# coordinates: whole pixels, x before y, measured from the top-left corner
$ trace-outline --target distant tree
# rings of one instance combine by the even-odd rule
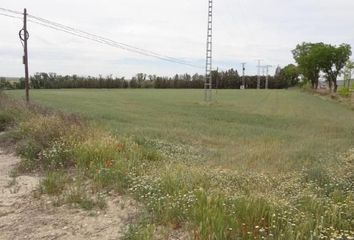
[[[25,87],[25,79],[24,78],[20,78],[18,82],[17,83],[16,81],[14,85],[16,89],[24,89]]]
[[[203,88],[204,86],[204,80],[205,82],[204,78],[205,78],[203,75],[195,74],[192,77],[191,88]]]
[[[283,80],[287,87],[291,87],[297,85],[299,81],[299,75],[300,75],[298,67],[293,64],[289,64],[280,70],[280,72],[278,76],[279,77]]]
[[[297,45],[295,49],[292,52],[294,58],[298,65],[300,72],[306,79],[310,80],[313,89],[317,89],[319,80],[320,73],[323,63],[321,60],[321,55],[323,55],[324,43],[305,43]]]
[[[134,77],[130,80],[129,85],[129,87],[132,88],[138,88],[138,83],[135,77]]]
[[[342,73],[343,73],[344,77],[345,84],[349,89],[351,86],[351,82],[353,74],[354,66],[354,62],[350,60],[348,60],[346,64]]]
[[[12,86],[10,82],[5,79],[7,78],[1,77],[0,80],[0,90],[5,90],[12,89]]]
[[[322,67],[322,71],[326,74],[326,78],[329,84],[331,91],[332,89],[332,83],[334,87],[334,92],[337,92],[337,79],[343,69],[348,61],[352,53],[351,50],[351,46],[347,44],[342,44],[338,47],[330,45],[326,45],[322,46],[321,57]]]
[[[307,79],[310,80],[313,88],[317,88],[318,84],[318,80],[321,72],[325,73],[325,76],[331,90],[333,84],[335,93],[337,90],[337,79],[345,65],[352,53],[351,50],[351,46],[347,44],[342,44],[338,47],[327,44],[321,43],[303,43],[297,46],[292,52],[295,60],[298,64],[299,70],[302,75]]]
[[[144,81],[146,80],[147,76],[147,74],[142,73],[138,73],[135,78],[136,78],[137,82],[138,88],[143,88],[144,86]]]
[[[275,73],[275,77],[281,76],[280,75],[282,68],[279,66],[277,66]]]
[[[3,81],[4,80],[0,79],[0,94],[4,89],[5,91],[5,86]]]
[[[156,81],[157,77],[156,75],[149,75],[148,77],[150,81]]]

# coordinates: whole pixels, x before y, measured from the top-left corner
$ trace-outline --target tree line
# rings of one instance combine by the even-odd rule
[[[36,73],[30,77],[30,87],[33,89],[37,89],[94,88],[149,88],[164,89],[173,88],[177,89],[181,88],[188,89],[199,89],[204,88],[205,76],[198,74],[191,75],[189,74],[177,74],[173,77],[169,77],[153,75],[149,75],[142,73],[136,74],[131,80],[127,80],[124,78],[118,78],[111,75],[107,76],[92,77],[90,76],[86,77],[74,75],[60,75],[53,73],[45,73]],[[232,69],[225,71],[212,71],[213,86],[214,88],[223,89],[240,89],[243,82],[242,77],[238,74],[237,70]],[[269,88],[274,89],[279,89],[291,87],[296,85],[298,81],[296,79],[290,79],[288,75],[288,66],[283,69],[278,68],[275,76],[269,76]],[[0,88],[5,89],[24,89],[25,85],[24,79],[22,78],[17,82],[8,82],[5,78],[1,78],[0,84]],[[257,88],[257,76],[245,76],[244,79],[246,88]],[[266,77],[264,76],[260,76],[261,88],[265,88]]]

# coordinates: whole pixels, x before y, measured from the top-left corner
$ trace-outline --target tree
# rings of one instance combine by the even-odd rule
[[[135,79],[137,82],[137,87],[139,88],[143,88],[144,84],[145,79],[146,81],[147,75],[143,73],[139,73],[137,74],[136,75]],[[133,78],[134,80],[134,77]]]
[[[350,60],[348,60],[343,71],[344,78],[345,84],[349,89],[351,86],[351,81],[354,68],[354,62]]]
[[[299,81],[299,77],[300,73],[298,67],[293,64],[290,64],[284,67],[285,68],[280,69],[280,72],[275,76],[279,78],[285,83],[286,87],[290,87],[295,86],[297,85]]]
[[[323,50],[324,43],[305,43],[297,45],[295,49],[292,52],[294,58],[298,65],[300,71],[302,75],[306,78],[311,81],[312,87],[313,89],[317,89],[319,80],[320,73],[322,66],[321,58],[321,54]]]
[[[321,71],[325,73],[330,88],[332,91],[332,84],[334,87],[334,91],[337,92],[337,79],[345,65],[352,53],[351,50],[351,46],[347,44],[342,44],[338,47],[327,44],[321,43],[303,43],[297,46],[292,52],[295,60],[298,64],[300,72],[304,75],[304,77],[310,80],[313,88],[317,88],[318,84],[319,75]]]
[[[13,88],[12,84],[8,81],[7,82],[6,78],[2,77],[0,79],[0,90],[6,90],[13,89]]]
[[[280,76],[282,68],[278,65],[275,71],[275,77],[276,77]]]
[[[342,44],[338,47],[330,45],[326,45],[322,46],[321,57],[320,59],[322,67],[322,71],[326,74],[326,77],[330,87],[331,92],[332,90],[332,83],[334,87],[334,92],[336,92],[338,87],[337,84],[337,79],[343,69],[348,61],[352,53],[351,50],[351,46],[347,44]]]

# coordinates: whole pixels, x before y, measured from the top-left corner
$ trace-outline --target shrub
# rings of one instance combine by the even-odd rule
[[[56,195],[60,195],[63,191],[65,188],[66,183],[68,182],[68,178],[66,174],[63,172],[48,172],[45,177],[41,180],[39,187],[39,192],[42,194]]]
[[[349,88],[347,87],[344,87],[340,88],[338,92],[340,96],[345,97],[349,97],[351,96],[351,92]]]
[[[14,117],[10,114],[6,112],[0,111],[0,132],[3,131],[14,122]]]

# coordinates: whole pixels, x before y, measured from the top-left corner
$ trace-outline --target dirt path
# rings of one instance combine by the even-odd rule
[[[128,226],[139,212],[131,200],[118,196],[113,199],[108,200],[108,208],[103,212],[89,212],[77,209],[73,209],[65,206],[61,207],[53,207],[51,202],[47,200],[34,198],[32,192],[39,183],[39,177],[27,176],[19,176],[14,180],[10,175],[12,169],[19,159],[12,155],[5,154],[0,150],[0,240],[31,239],[73,239],[77,240],[86,239],[120,239],[124,234]]]

